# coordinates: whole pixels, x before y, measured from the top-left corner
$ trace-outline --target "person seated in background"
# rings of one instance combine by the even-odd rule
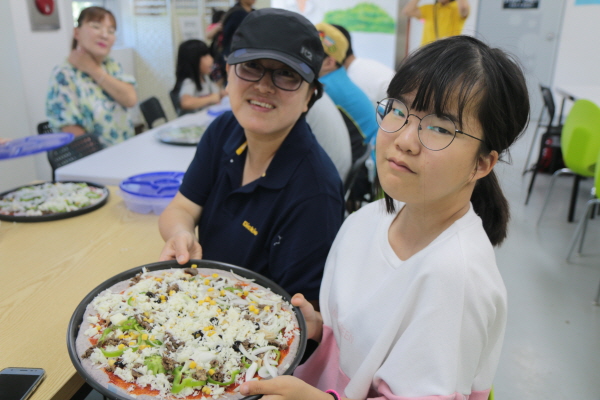
[[[352,165],[352,152],[349,132],[341,111],[337,107],[327,93],[323,93],[322,97],[315,102],[306,115],[306,120],[317,140],[334,163],[343,182],[345,182]]]
[[[213,67],[213,57],[210,55],[208,46],[201,40],[193,39],[182,42],[179,47],[178,52],[176,70],[176,82],[172,92],[178,93],[182,113],[198,111],[210,105],[218,104],[225,93],[219,87],[216,83],[211,80],[209,75]]]
[[[178,192],[159,218],[159,230],[165,242],[160,261],[175,259],[181,264],[200,258],[225,262],[251,269],[275,281],[291,294],[300,291],[307,293],[306,298],[316,303],[327,253],[343,220],[344,206],[342,183],[334,165],[312,133],[304,116],[322,93],[322,86],[317,79],[324,55],[317,31],[310,22],[299,14],[280,9],[266,8],[249,13],[233,36],[227,68],[229,94],[232,111],[223,113],[210,124],[203,136]]]
[[[341,25],[331,24],[336,28],[344,35],[348,42],[348,48],[343,65],[346,70],[348,76],[367,96],[375,108],[377,101],[386,97],[387,89],[391,80],[395,74],[394,70],[382,63],[373,59],[356,57],[353,52],[351,36],[348,30]]]
[[[137,97],[134,85],[135,81],[133,77],[125,75],[119,63],[109,56],[111,49],[115,42],[116,20],[111,12],[101,7],[90,7],[82,10],[75,28],[72,49],[67,60],[62,64],[55,67],[51,75],[46,102],[46,115],[53,131],[71,132],[77,136],[86,133],[96,135],[104,147],[124,141],[134,135],[133,123],[127,110],[137,104]]]
[[[426,4],[418,7],[419,0],[411,0],[402,8],[402,14],[408,17],[424,20],[423,31],[421,45],[424,45],[439,39],[461,34],[466,20],[470,12],[470,6],[468,0],[436,0],[434,4]]]
[[[351,136],[353,162],[365,153],[365,144],[373,142],[377,132],[377,124],[372,115],[373,111],[373,105],[367,96],[356,84],[351,81],[342,65],[344,61],[348,47],[348,42],[342,33],[330,24],[320,23],[315,26],[319,33],[326,56],[323,61],[319,76],[319,80],[324,86],[325,91],[331,98],[350,123],[349,129]],[[354,124],[357,129],[352,129]]]

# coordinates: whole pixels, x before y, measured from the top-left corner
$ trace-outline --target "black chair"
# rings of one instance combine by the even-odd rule
[[[537,174],[542,170],[551,173],[564,167],[560,144],[560,139],[563,125],[561,120],[555,125],[553,125],[556,109],[552,93],[550,88],[540,85],[540,87],[544,103],[536,129],[530,146],[523,173],[532,172],[531,179],[528,188],[525,204],[529,204],[528,203]],[[537,161],[528,170],[527,168],[540,128],[544,128],[545,130],[541,137]],[[547,111],[548,117],[547,123],[542,122],[545,111]]]
[[[183,115],[180,113],[182,112],[180,104],[179,95],[178,93],[173,90],[172,89],[169,93],[170,98],[177,115],[179,116]]]
[[[38,134],[52,133],[53,132],[50,126],[48,121],[46,121],[39,123],[37,126],[37,130]]]
[[[149,129],[153,128],[153,125],[157,120],[164,119],[165,123],[168,120],[161,105],[157,97],[150,97],[138,105],[145,119]]]
[[[55,181],[55,170],[60,167],[68,164],[100,150],[103,148],[97,137],[91,134],[87,134],[76,136],[72,142],[66,145],[47,152],[49,162],[52,169],[52,180]]]
[[[372,190],[372,186],[368,179],[368,171],[366,166],[366,162],[371,155],[372,147],[367,144],[364,154],[354,161],[344,181],[344,198],[347,212],[351,213],[359,209],[364,201],[370,201],[364,195],[371,195]]]

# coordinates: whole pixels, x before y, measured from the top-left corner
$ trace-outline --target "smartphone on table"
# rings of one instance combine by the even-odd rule
[[[24,400],[30,397],[30,396],[43,379],[45,375],[45,371],[40,368],[5,368],[0,373],[0,399],[5,400]]]

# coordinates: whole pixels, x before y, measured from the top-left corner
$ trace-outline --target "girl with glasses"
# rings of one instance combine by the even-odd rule
[[[50,80],[50,85],[46,101],[46,112],[50,126],[55,131],[71,132],[76,135],[88,133],[96,136],[105,147],[124,141],[134,135],[134,126],[127,109],[137,104],[134,78],[125,74],[120,64],[109,55],[116,38],[116,21],[114,15],[108,10],[101,7],[90,7],[82,10],[75,28],[71,52],[64,64],[58,66],[53,70]]]
[[[500,245],[507,235],[508,205],[493,170],[498,160],[525,129],[529,114],[528,94],[523,74],[517,63],[499,49],[493,49],[473,37],[457,36],[428,44],[404,60],[388,88],[388,98],[379,102],[376,117],[380,127],[376,143],[376,157],[378,177],[385,198],[364,207],[347,218],[338,234],[328,257],[320,293],[321,312],[316,312],[301,294],[295,295],[291,303],[301,308],[306,320],[309,337],[321,342],[314,354],[289,377],[278,377],[269,381],[248,382],[239,387],[242,395],[267,394],[262,399],[402,399],[443,400],[456,399],[487,400],[501,351],[507,315],[506,290],[496,264],[493,246]]]
[[[159,227],[165,243],[160,260],[176,259],[182,265],[192,258],[201,258],[234,264],[254,270],[277,282],[290,293],[302,292],[316,304],[325,261],[330,247],[343,219],[343,196],[341,179],[331,160],[318,144],[303,116],[321,95],[322,88],[317,79],[323,56],[323,49],[317,31],[311,23],[299,14],[282,10],[266,8],[253,12],[246,17],[234,35],[227,66],[228,80],[227,90],[232,110],[220,116],[207,128],[176,197],[160,216]]]

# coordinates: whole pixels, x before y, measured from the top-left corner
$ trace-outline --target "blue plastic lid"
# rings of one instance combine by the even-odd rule
[[[170,171],[159,171],[132,176],[122,181],[119,186],[122,191],[133,195],[152,198],[165,198],[174,197],[178,191],[183,179],[184,172]]]
[[[0,160],[26,156],[54,149],[65,145],[73,141],[74,137],[73,133],[62,132],[58,133],[51,133],[39,135],[29,136],[12,140],[4,144],[0,144]]]

